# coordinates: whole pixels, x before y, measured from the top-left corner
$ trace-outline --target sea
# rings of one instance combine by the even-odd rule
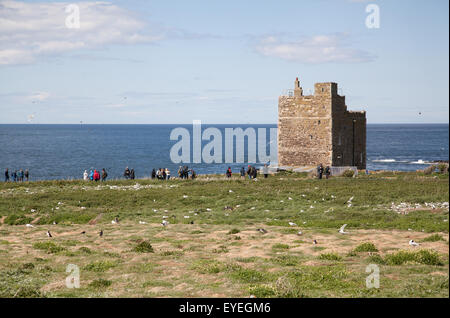
[[[7,167],[10,172],[21,169],[29,169],[31,180],[74,179],[81,179],[85,170],[105,168],[112,179],[121,178],[126,167],[133,168],[137,178],[149,177],[153,168],[168,168],[174,177],[180,165],[186,165],[195,170],[197,174],[224,174],[227,168],[231,167],[234,172],[238,172],[242,166],[246,167],[249,163],[246,155],[243,163],[174,163],[170,155],[171,149],[179,140],[170,140],[171,132],[177,128],[184,128],[190,132],[191,148],[193,143],[192,125],[90,125],[82,124],[68,125],[20,124],[2,124],[0,128],[0,168],[3,172]],[[449,124],[367,124],[367,169],[374,170],[413,171],[426,168],[432,161],[449,160]],[[252,128],[256,131],[260,128],[266,128],[267,152],[270,147],[269,130],[277,125],[202,125],[202,130],[211,127],[218,128],[224,138],[226,128]],[[209,142],[203,140],[202,147]],[[263,165],[256,162],[257,167]],[[248,147],[247,140],[244,148]]]

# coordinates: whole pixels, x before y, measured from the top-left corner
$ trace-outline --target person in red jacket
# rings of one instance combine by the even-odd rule
[[[98,171],[96,170],[94,170],[94,177],[93,175],[94,181],[99,181],[100,179],[100,175]]]

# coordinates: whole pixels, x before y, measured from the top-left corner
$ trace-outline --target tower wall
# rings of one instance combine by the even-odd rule
[[[296,79],[294,92],[293,96],[279,96],[278,139],[278,166],[307,166],[320,164],[334,166],[356,166],[360,169],[364,169],[366,165],[366,121],[365,112],[348,112],[345,103],[345,97],[337,95],[337,83],[315,83],[314,95],[303,96],[303,91]]]

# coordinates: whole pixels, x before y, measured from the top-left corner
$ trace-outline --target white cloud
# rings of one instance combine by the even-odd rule
[[[327,63],[359,63],[372,61],[375,57],[371,54],[363,50],[352,48],[347,42],[349,36],[342,34],[335,34],[333,35],[319,35],[298,40],[286,40],[285,38],[271,35],[260,39],[256,46],[256,51],[264,56],[275,57],[287,60],[310,64]]]
[[[124,44],[147,43],[157,41],[163,38],[162,34],[151,34],[143,31],[148,27],[132,13],[109,2],[79,2],[80,28],[66,28],[66,18],[72,13],[66,13],[65,9],[69,3],[51,3],[47,2],[33,3],[5,0],[0,0],[0,65],[4,65],[30,63],[42,56],[58,54],[89,48],[93,48],[113,44]]]

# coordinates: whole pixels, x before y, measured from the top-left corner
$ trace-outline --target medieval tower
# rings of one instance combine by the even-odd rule
[[[279,97],[278,116],[278,166],[308,166],[321,164],[332,166],[355,166],[359,169],[366,169],[366,111],[348,111],[345,102],[345,96],[338,95],[337,83],[316,83],[314,87],[314,95],[303,95],[303,90],[297,77],[294,88],[285,95]]]

